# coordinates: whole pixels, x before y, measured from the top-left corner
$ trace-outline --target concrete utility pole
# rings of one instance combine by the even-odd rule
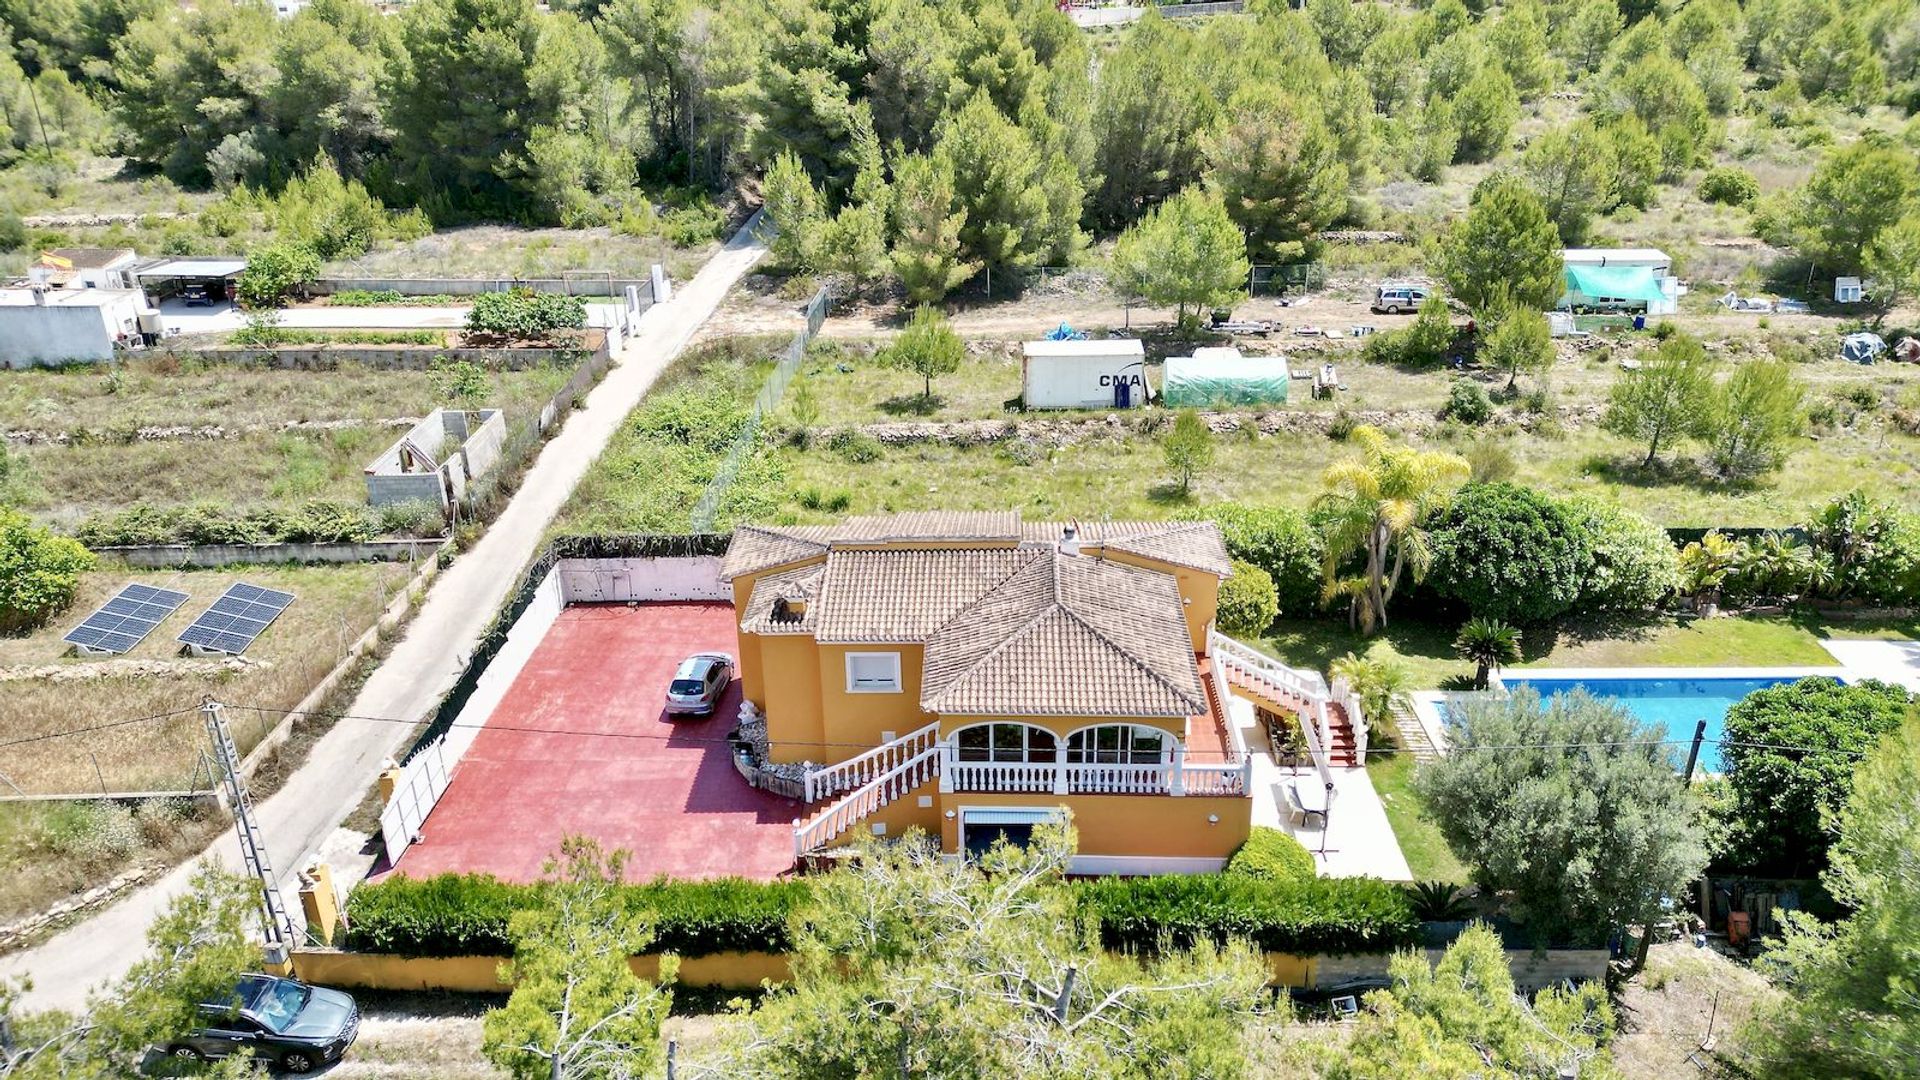
[[[293,939],[292,925],[284,905],[263,838],[255,820],[252,799],[240,774],[240,761],[221,704],[209,697],[204,698],[201,709],[214,750],[214,760],[220,770],[229,807],[234,817],[237,836],[246,874],[258,880],[262,891],[262,911],[266,942],[272,961],[284,960]]]

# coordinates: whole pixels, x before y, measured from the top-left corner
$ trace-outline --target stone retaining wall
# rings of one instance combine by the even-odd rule
[[[329,371],[347,363],[380,370],[425,370],[437,359],[471,362],[487,368],[512,370],[575,359],[582,351],[591,356],[605,356],[609,351],[609,337],[604,329],[585,330],[577,347],[485,347],[418,345],[294,345],[265,348],[211,346],[198,348],[160,346],[146,355],[167,355],[214,364],[262,365],[297,370]]]

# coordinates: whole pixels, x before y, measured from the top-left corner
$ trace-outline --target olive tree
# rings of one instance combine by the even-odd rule
[[[841,869],[817,879],[810,905],[794,920],[793,982],[769,992],[720,1039],[713,1060],[695,1062],[689,1074],[823,1080],[859,1076],[1157,1077],[1178,1076],[1244,1077],[1250,1070],[1241,1039],[1269,977],[1263,961],[1245,945],[1209,946],[1142,959],[1102,950],[1063,879],[1075,845],[1071,828],[1057,824],[1038,827],[1026,849],[1000,843],[977,863],[945,857],[917,830],[888,845],[869,843]]]
[[[1578,692],[1546,699],[1524,688],[1501,698],[1481,697],[1462,703],[1445,757],[1422,766],[1414,781],[1451,848],[1467,862],[1482,889],[1511,893],[1516,914],[1539,942],[1570,937],[1603,938],[1613,929],[1650,918],[1662,898],[1678,895],[1705,867],[1707,856],[1690,789],[1679,775],[1663,729],[1637,721],[1622,705]]]

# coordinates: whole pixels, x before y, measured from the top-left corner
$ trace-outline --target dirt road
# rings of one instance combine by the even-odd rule
[[[359,717],[421,720],[445,694],[562,505],[628,413],[766,249],[755,233],[757,218],[740,231],[669,302],[654,306],[642,317],[609,373],[543,450],[513,499],[479,542],[443,573],[409,628],[336,725],[314,745],[305,765],[256,810],[290,910],[299,912],[294,875],[365,796],[383,760],[397,753],[410,734],[409,724],[353,719]],[[123,973],[141,952],[147,927],[189,879],[190,863],[33,949],[0,959],[0,977],[30,975],[35,985],[23,1004],[32,1009],[81,1006],[88,987]],[[237,868],[238,846],[229,832],[203,855]]]

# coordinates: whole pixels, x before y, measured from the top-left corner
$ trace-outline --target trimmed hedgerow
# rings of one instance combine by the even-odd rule
[[[1318,879],[1278,881],[1235,875],[1193,875],[1087,881],[1071,885],[1107,947],[1139,951],[1238,937],[1268,951],[1299,953],[1378,953],[1415,942],[1419,927],[1403,891],[1372,879]],[[416,957],[505,956],[513,952],[508,926],[514,911],[538,903],[543,886],[505,883],[487,875],[442,875],[425,879],[392,878],[356,889],[349,898],[346,949]],[[730,879],[704,882],[657,882],[626,887],[632,906],[657,914],[655,950],[690,957],[733,951],[785,952],[793,946],[789,928],[811,894],[805,880],[767,883]]]
[[[1279,882],[1229,875],[1177,875],[1130,879],[1105,879],[1080,883],[1082,901],[1098,924],[1102,943],[1112,949],[1150,952],[1167,944],[1184,949],[1199,940],[1245,939],[1261,950],[1302,955],[1385,952],[1414,943],[1420,927],[1402,890],[1375,879],[1340,878]]]
[[[491,876],[448,874],[424,879],[392,878],[356,889],[349,898],[346,948],[422,958],[512,954],[509,920],[516,911],[539,903],[544,886],[506,883]],[[810,894],[801,882],[760,883],[735,878],[695,882],[656,882],[625,887],[631,909],[651,911],[657,918],[654,950],[690,957],[737,951],[783,952],[791,946],[787,924],[792,913]]]

